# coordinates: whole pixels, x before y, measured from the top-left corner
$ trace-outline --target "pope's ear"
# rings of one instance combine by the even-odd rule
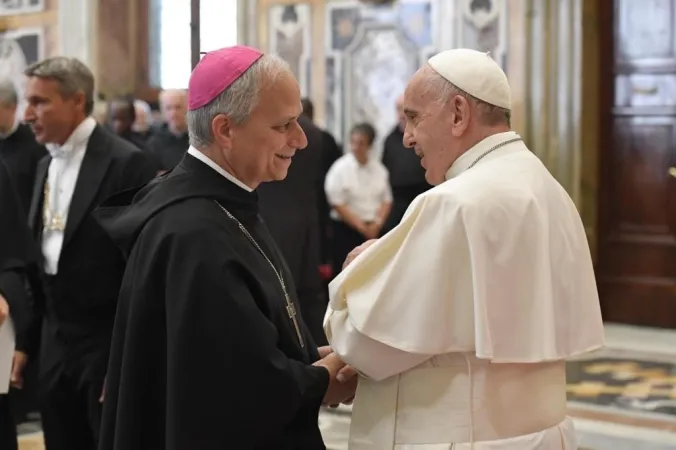
[[[218,114],[212,119],[211,126],[212,135],[215,143],[220,147],[226,148],[230,148],[232,139],[233,129],[233,123],[225,114]]]

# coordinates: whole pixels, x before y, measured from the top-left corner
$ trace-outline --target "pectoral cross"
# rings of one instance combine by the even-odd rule
[[[297,335],[301,348],[304,348],[304,343],[301,332],[299,324],[297,318],[296,319],[297,313],[295,307],[288,294],[285,294],[286,302],[287,304],[286,309],[289,317],[292,321],[297,334]]]

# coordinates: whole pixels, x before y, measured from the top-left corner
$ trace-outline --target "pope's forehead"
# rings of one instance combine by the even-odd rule
[[[431,68],[427,67],[423,67],[417,71],[409,81],[404,93],[404,103],[405,105],[425,103],[434,97],[433,89],[430,89],[430,72]]]

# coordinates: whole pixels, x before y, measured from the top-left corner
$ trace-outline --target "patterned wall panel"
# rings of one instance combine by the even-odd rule
[[[301,87],[302,95],[307,96],[311,91],[312,25],[311,7],[309,3],[300,3],[296,4],[283,4],[271,6],[268,11],[268,51],[278,55],[288,62]]]
[[[324,104],[323,113],[318,119],[341,142],[345,142],[350,126],[361,121],[369,121],[377,130],[380,138],[373,149],[380,153],[380,142],[396,123],[395,100],[402,93],[409,78],[429,57],[439,51],[456,47],[467,47],[489,52],[507,70],[507,0],[400,0],[381,6],[353,0],[323,0],[285,1],[241,0],[246,3],[246,14],[242,21],[247,22],[249,33],[244,33],[247,43],[256,45],[257,16],[263,14],[264,33],[267,50],[278,54],[290,63],[301,85],[303,95],[307,96],[313,93],[313,101]],[[319,72],[312,74],[311,63],[313,57],[324,61],[324,76]],[[312,38],[315,26],[323,30],[324,38],[323,47]],[[311,90],[311,81],[318,84]]]
[[[339,141],[345,142],[350,128],[355,123],[367,121],[377,129],[378,137],[373,150],[380,152],[380,144],[396,122],[394,104],[398,96],[402,94],[408,80],[425,59],[438,50],[435,40],[437,24],[440,18],[437,13],[437,0],[402,0],[394,5],[382,6],[368,6],[353,0],[329,2],[326,9],[327,32],[325,36],[326,76],[325,118],[326,128],[336,136]]]

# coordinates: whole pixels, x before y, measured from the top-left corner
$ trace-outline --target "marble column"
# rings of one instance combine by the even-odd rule
[[[58,54],[65,56],[74,57],[78,58],[91,69],[96,77],[96,45],[97,1],[87,0],[59,0],[57,13],[58,19],[59,34],[58,43]]]
[[[597,0],[555,0],[544,2],[537,0],[510,0],[510,42],[508,72],[513,91],[515,129],[521,133],[529,147],[544,163],[570,195],[581,213],[593,254],[595,246],[596,197],[595,180],[597,146],[593,126],[598,118],[597,102],[593,91],[599,82],[592,58],[597,46],[593,23],[597,6]]]

